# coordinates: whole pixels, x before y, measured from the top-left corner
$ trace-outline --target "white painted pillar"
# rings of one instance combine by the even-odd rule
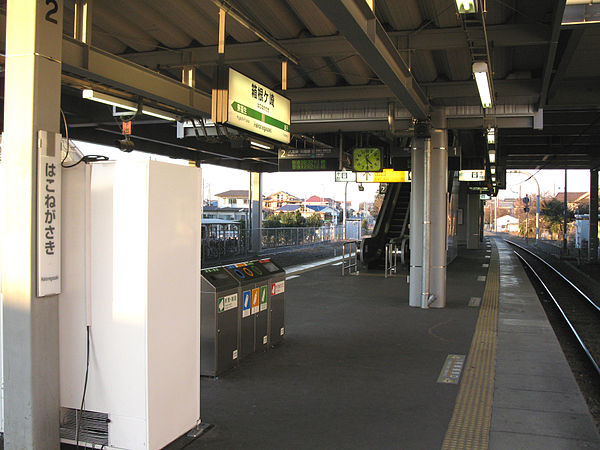
[[[410,214],[410,226],[409,243],[410,247],[409,292],[409,305],[415,307],[421,307],[423,267],[423,248],[422,244],[423,228],[424,196],[424,163],[425,147],[431,144],[429,138],[419,137],[415,138],[411,150],[411,179]]]
[[[427,305],[421,307],[442,308],[446,306],[446,282],[447,254],[448,198],[448,157],[446,120],[441,111],[435,111],[432,115],[431,144],[431,157],[430,161],[431,169],[430,199],[431,211],[430,216],[431,220],[430,257],[430,286],[429,291],[430,297]]]
[[[251,172],[250,177],[250,197],[249,201],[250,205],[250,218],[249,228],[251,231],[251,246],[252,252],[257,254],[261,251],[262,247],[261,231],[260,229],[262,225],[262,174],[257,172]]]
[[[467,212],[466,216],[467,240],[467,249],[478,249],[480,240],[480,228],[479,219],[481,210],[480,199],[480,193],[468,193],[467,198]]]
[[[7,26],[5,80],[4,127],[2,163],[5,167],[3,255],[4,262],[2,275],[4,328],[4,402],[5,420],[4,449],[59,449],[59,405],[58,296],[36,297],[36,290],[36,193],[38,142],[38,130],[59,133],[63,12],[63,0],[7,0]]]

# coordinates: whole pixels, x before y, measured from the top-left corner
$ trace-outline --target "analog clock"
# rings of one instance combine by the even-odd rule
[[[354,171],[369,172],[376,172],[382,170],[382,153],[380,148],[355,148],[353,152],[353,165]]]

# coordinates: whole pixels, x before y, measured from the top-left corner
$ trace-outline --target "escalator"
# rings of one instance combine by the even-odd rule
[[[360,251],[360,261],[369,269],[383,269],[385,262],[385,247],[388,242],[395,242],[400,246],[404,240],[403,251],[408,247],[408,230],[410,206],[410,201],[411,183],[388,183],[387,189],[372,235],[362,240]]]

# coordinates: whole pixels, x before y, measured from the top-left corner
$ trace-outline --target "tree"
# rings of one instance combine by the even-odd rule
[[[543,201],[541,207],[540,214],[553,236],[563,234],[564,210],[564,203],[554,198]],[[574,215],[572,211],[568,210],[567,213],[567,221],[573,221]]]
[[[268,214],[263,221],[262,226],[265,228],[280,228],[282,225],[279,216],[278,216],[274,214]]]
[[[306,226],[309,227],[320,227],[323,225],[323,221],[318,214],[313,214],[307,218],[306,221]]]

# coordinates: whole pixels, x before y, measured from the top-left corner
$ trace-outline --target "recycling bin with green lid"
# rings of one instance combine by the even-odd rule
[[[268,272],[269,280],[268,286],[269,296],[268,300],[269,322],[269,345],[274,346],[280,343],[283,339],[285,332],[285,282],[286,274],[284,269],[271,259],[264,259],[258,261],[264,271]]]

